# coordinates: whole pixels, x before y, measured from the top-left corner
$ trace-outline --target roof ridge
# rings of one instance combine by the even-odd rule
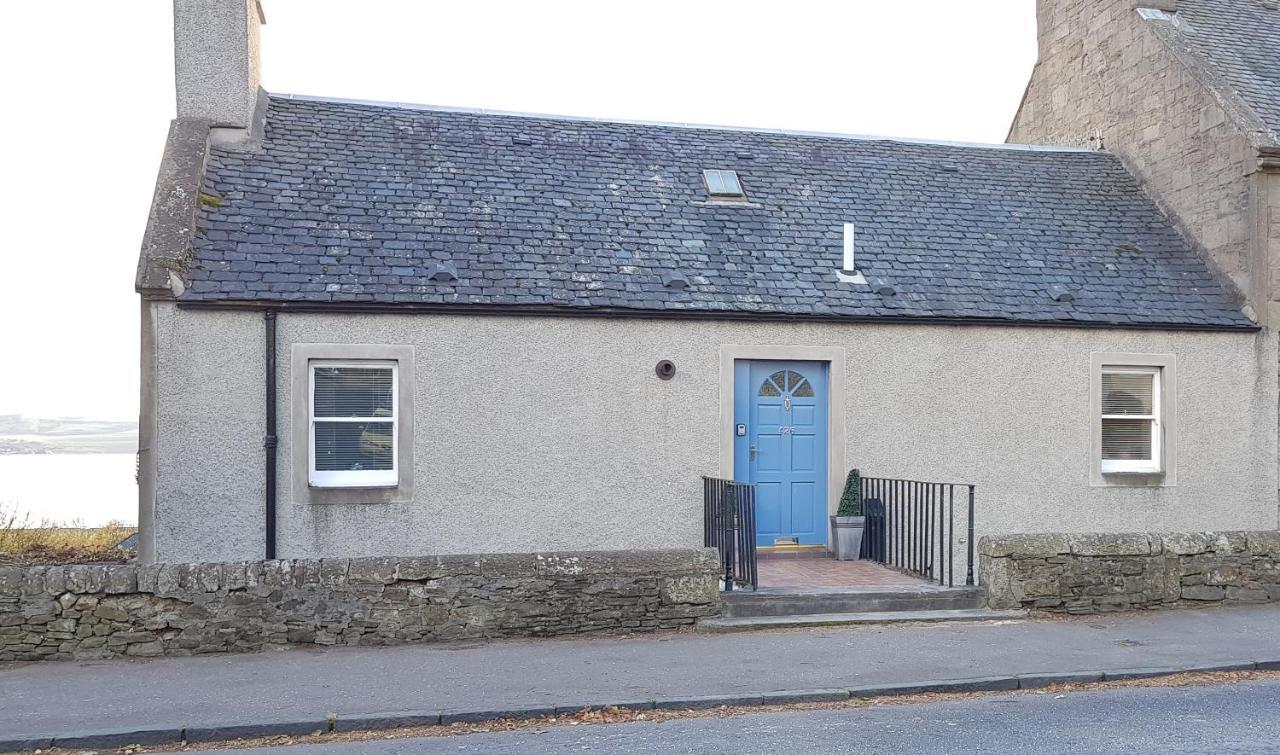
[[[472,108],[392,101],[369,100],[282,93],[269,93],[270,98],[279,100],[350,105],[429,112],[482,115],[579,122],[749,133],[898,143],[907,144],[1023,152],[1112,154],[1108,151],[1081,147],[952,141],[845,133],[682,122],[671,122],[501,110],[486,108]]]

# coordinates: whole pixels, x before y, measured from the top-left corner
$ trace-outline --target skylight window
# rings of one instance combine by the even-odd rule
[[[746,198],[743,189],[735,171],[731,170],[723,170],[707,169],[702,172],[708,195],[713,198]]]

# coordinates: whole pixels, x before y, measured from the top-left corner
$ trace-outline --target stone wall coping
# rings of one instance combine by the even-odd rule
[[[1260,531],[1210,531],[1186,533],[1179,532],[1087,533],[1038,533],[986,536],[980,539],[978,549],[980,556],[992,558],[1035,559],[1069,555],[1106,557],[1168,554],[1177,555],[1248,553],[1259,555],[1280,555],[1280,530]]]
[[[0,567],[0,595],[124,593],[149,592],[164,595],[239,589],[265,584],[335,584],[341,582],[390,584],[397,581],[422,581],[465,573],[498,578],[600,574],[661,576],[714,565],[719,559],[714,548],[476,554],[306,559],[281,559],[266,561],[135,564],[88,564]]]

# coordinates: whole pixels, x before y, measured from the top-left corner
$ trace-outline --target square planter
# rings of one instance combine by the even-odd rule
[[[832,541],[835,557],[840,561],[859,560],[865,525],[865,516],[849,517],[831,516]]]

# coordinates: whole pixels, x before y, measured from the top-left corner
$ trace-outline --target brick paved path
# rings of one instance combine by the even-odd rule
[[[795,559],[763,559],[758,562],[759,587],[864,587],[891,586],[914,586],[926,584],[924,580],[866,561],[839,561],[829,558],[799,558]]]

